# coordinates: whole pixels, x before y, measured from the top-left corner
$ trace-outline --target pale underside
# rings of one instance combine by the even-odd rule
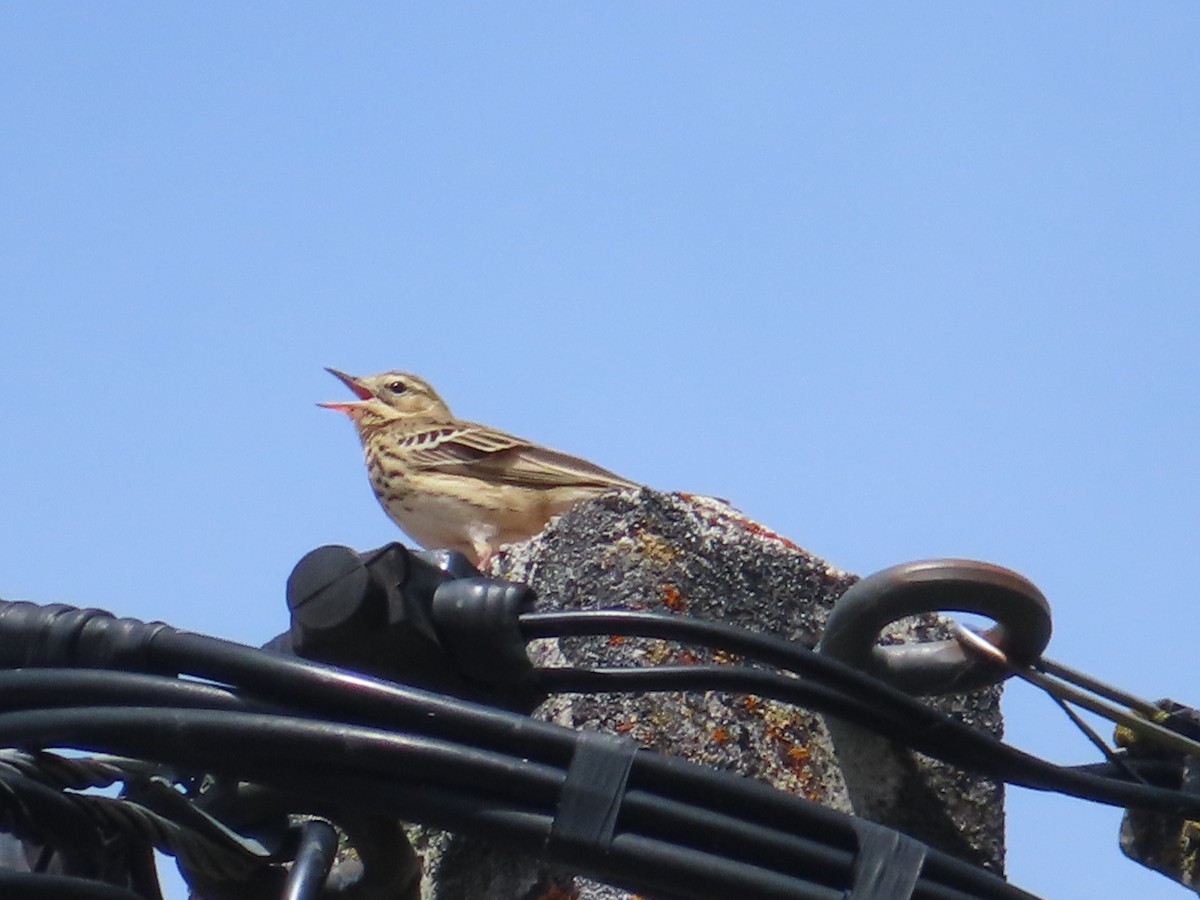
[[[459,550],[476,562],[487,558],[505,544],[524,539],[542,530],[550,518],[569,509],[580,501],[604,492],[603,488],[569,488],[533,489],[475,481],[469,486],[470,500],[463,498],[463,477],[435,473],[423,478],[423,489],[402,494],[386,493],[373,483],[377,497],[391,518],[415,541],[424,547]]]
[[[423,426],[412,422],[401,433],[384,431],[364,441],[370,480],[377,497],[390,516],[410,537],[424,547],[460,550],[476,561],[484,560],[505,544],[531,536],[541,530],[549,519],[583,500],[611,490],[636,486],[631,482],[589,462],[474,423],[429,422]]]

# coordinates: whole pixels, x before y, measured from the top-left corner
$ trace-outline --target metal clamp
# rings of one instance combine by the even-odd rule
[[[837,602],[828,617],[819,651],[855,666],[908,693],[922,695],[963,692],[999,682],[1012,674],[1011,665],[1026,666],[1040,657],[1052,634],[1049,605],[1037,587],[1016,572],[988,563],[956,559],[937,559],[895,565],[856,582]],[[876,643],[883,629],[900,618],[936,611],[953,611],[983,615],[997,622],[981,636],[1002,650],[1009,666],[969,650],[956,639],[882,646]]]

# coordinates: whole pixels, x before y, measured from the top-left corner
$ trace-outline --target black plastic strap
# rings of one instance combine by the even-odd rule
[[[634,741],[613,735],[581,731],[576,739],[574,752],[562,789],[558,810],[551,829],[550,840],[566,849],[586,853],[606,853],[610,849],[631,766],[638,747]]]
[[[911,900],[924,863],[927,851],[926,845],[897,831],[860,818],[854,818],[852,824],[858,838],[859,851],[855,859],[853,887],[845,894],[846,900]]]

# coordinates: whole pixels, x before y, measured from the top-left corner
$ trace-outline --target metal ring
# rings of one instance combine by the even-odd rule
[[[937,559],[895,565],[856,582],[836,603],[828,616],[819,651],[860,668],[895,687],[915,695],[958,693],[997,683],[1010,675],[1012,670],[977,653],[968,653],[956,639],[882,646],[876,644],[882,630],[899,619],[928,612],[953,611],[985,615],[998,623],[982,634],[1016,666],[1025,666],[1040,657],[1052,634],[1049,604],[1034,584],[1016,572],[988,563],[956,559]]]

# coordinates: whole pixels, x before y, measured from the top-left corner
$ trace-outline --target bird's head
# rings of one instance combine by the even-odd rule
[[[372,430],[396,421],[408,419],[452,420],[452,416],[448,406],[428,383],[417,376],[399,371],[391,371],[369,376],[352,376],[331,368],[326,369],[344,383],[359,398],[353,401],[323,402],[318,406],[344,412],[353,420],[360,432]]]

